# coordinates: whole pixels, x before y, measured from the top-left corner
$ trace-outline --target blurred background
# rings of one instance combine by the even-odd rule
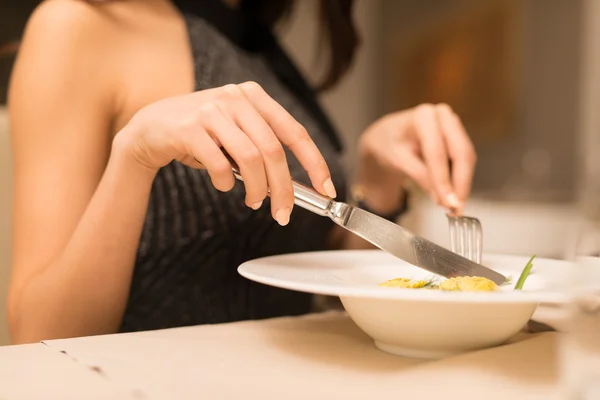
[[[600,0],[358,0],[355,14],[363,44],[353,69],[339,87],[322,95],[322,101],[345,139],[347,167],[352,171],[357,136],[375,119],[385,113],[427,102],[447,102],[460,115],[477,148],[479,160],[472,196],[467,212],[478,217],[483,223],[485,251],[549,257],[562,257],[564,231],[575,215],[574,203],[584,169],[596,164],[584,145],[600,131],[600,119],[593,110],[600,105]],[[5,0],[0,3],[0,345],[7,343],[4,301],[10,266],[11,165],[9,142],[10,127],[5,108],[7,84],[19,39],[28,16],[38,2],[34,0]],[[316,56],[317,40],[315,0],[301,0],[289,22],[280,28],[282,40],[303,71],[312,79],[318,79],[321,70]],[[411,211],[401,222],[410,229],[443,245],[449,245],[448,227],[443,210],[438,209],[426,198],[416,193],[411,200]]]

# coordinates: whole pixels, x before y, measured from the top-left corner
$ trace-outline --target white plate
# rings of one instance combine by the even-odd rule
[[[436,358],[500,344],[519,331],[531,317],[539,303],[563,303],[568,299],[564,289],[564,279],[571,265],[564,261],[536,258],[534,262],[533,274],[529,276],[523,291],[514,291],[513,287],[529,258],[520,256],[496,255],[484,255],[483,264],[507,276],[512,276],[512,285],[505,287],[502,292],[491,293],[481,292],[474,293],[378,287],[383,281],[400,277],[415,279],[432,278],[433,274],[416,267],[379,250],[354,250],[292,254],[258,259],[244,263],[238,270],[241,275],[256,282],[287,289],[323,295],[339,296],[349,315],[359,327],[374,339],[376,346],[387,352],[405,356],[424,358]]]
[[[238,270],[241,275],[251,280],[268,285],[297,291],[334,296],[397,299],[417,299],[421,301],[470,302],[502,303],[513,302],[540,302],[561,303],[565,300],[563,280],[565,276],[565,270],[570,264],[564,261],[539,258],[535,258],[532,273],[527,280],[523,291],[513,291],[512,289],[529,258],[520,256],[484,254],[482,264],[507,276],[512,275],[513,283],[502,293],[483,293],[451,292],[377,287],[385,280],[401,277],[414,279],[429,278],[435,275],[378,250],[348,250],[292,254],[268,257],[250,261],[241,265]]]

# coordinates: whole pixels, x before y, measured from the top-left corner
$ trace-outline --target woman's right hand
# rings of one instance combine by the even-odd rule
[[[231,164],[225,152],[238,164],[246,190],[245,205],[258,210],[270,189],[272,217],[281,225],[287,225],[294,203],[294,198],[291,178],[282,144],[290,149],[307,172],[315,189],[322,194],[334,198],[336,194],[326,162],[304,127],[273,99],[256,82],[247,82],[237,85],[232,84],[159,101],[141,109],[115,138],[114,145],[145,167],[155,172],[160,168],[175,160],[193,167],[206,169],[215,188],[221,191],[230,191],[235,183]]]

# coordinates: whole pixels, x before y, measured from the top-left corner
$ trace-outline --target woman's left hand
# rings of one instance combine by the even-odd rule
[[[359,149],[360,162],[358,168],[357,182],[363,189],[366,201],[372,209],[384,213],[390,212],[400,206],[402,192],[407,179],[411,179],[430,195],[435,202],[453,212],[460,214],[470,193],[476,158],[474,147],[459,118],[447,104],[424,104],[411,109],[386,115],[370,126],[360,138]]]

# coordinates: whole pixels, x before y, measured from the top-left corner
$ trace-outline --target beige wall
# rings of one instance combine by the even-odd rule
[[[582,26],[584,40],[583,45],[583,61],[581,67],[581,95],[580,110],[581,122],[580,126],[581,136],[579,151],[581,156],[579,167],[583,169],[588,176],[592,175],[597,179],[600,175],[600,166],[597,153],[600,149],[600,115],[598,111],[600,104],[600,1],[594,0],[584,0],[584,22]],[[579,184],[586,184],[581,180]]]
[[[516,68],[516,97],[514,105],[516,116],[512,127],[507,128],[505,140],[475,139],[479,157],[477,172],[474,181],[474,190],[490,197],[509,197],[514,200],[532,199],[538,201],[570,198],[575,173],[576,141],[579,106],[579,70],[581,62],[581,49],[582,0],[404,0],[400,1],[384,1],[383,18],[384,33],[383,38],[385,49],[406,50],[418,44],[424,33],[435,27],[468,15],[478,9],[484,9],[498,3],[510,5],[516,17],[511,28],[515,47],[506,57],[514,61]],[[547,167],[536,168],[533,174],[529,166],[536,156],[550,157]],[[398,100],[404,102],[401,88],[396,92],[398,86],[390,85],[394,90],[386,100],[392,107]],[[397,63],[390,75],[397,72],[401,77],[405,73],[402,63]]]
[[[6,325],[5,307],[6,290],[8,283],[10,259],[10,216],[11,218],[10,204],[12,196],[12,184],[11,180],[12,172],[12,167],[10,159],[8,127],[8,121],[5,108],[0,107],[0,345],[8,344],[8,333]]]

